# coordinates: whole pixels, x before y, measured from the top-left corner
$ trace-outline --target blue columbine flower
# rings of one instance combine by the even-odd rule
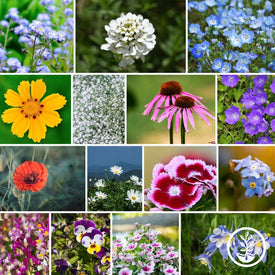
[[[249,177],[247,178],[243,178],[241,183],[246,189],[247,187],[245,194],[247,195],[245,196],[251,197],[255,195],[259,196],[258,197],[262,196],[264,192],[264,188],[262,186],[263,182],[264,182],[262,178],[258,179],[254,177]]]
[[[234,106],[232,106],[224,112],[226,117],[225,122],[232,125],[236,124],[240,118],[240,113],[239,108],[233,105]]]
[[[211,256],[205,253],[203,254],[202,254],[198,256],[194,257],[194,258],[199,260],[202,265],[208,266],[209,270],[210,273],[211,271],[212,265],[211,260]]]

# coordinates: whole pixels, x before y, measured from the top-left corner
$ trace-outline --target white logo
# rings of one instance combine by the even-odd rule
[[[227,243],[227,251],[230,258],[235,264],[240,266],[243,267],[251,267],[257,265],[263,258],[266,252],[266,245],[264,237],[260,232],[253,228],[247,227],[243,227],[236,230],[231,234]],[[255,242],[253,239],[253,237],[249,231],[252,231],[258,235],[261,241],[262,249],[262,253],[258,260],[252,263],[251,263],[255,258],[254,248],[255,246]],[[237,251],[235,251],[236,258],[240,261],[238,261],[232,257],[232,247],[234,243],[234,239],[236,234],[244,231],[244,235],[240,235],[241,242],[240,240],[240,249]]]

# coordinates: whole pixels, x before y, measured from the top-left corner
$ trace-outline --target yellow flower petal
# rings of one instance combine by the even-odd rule
[[[29,129],[28,138],[32,139],[35,142],[39,142],[42,141],[40,140],[45,138],[47,129],[46,128],[45,124],[41,121],[39,117],[34,118],[36,119],[31,118],[30,121]]]
[[[31,94],[33,99],[35,99],[40,100],[44,95],[46,91],[46,86],[42,79],[34,81],[31,82]]]
[[[29,81],[21,81],[19,86],[18,87],[18,91],[21,96],[23,100],[24,101],[28,101],[26,100],[30,99],[30,85]]]
[[[21,110],[23,109],[19,108],[12,108],[5,110],[1,117],[2,117],[3,122],[7,123],[11,123],[15,121],[18,117],[20,114],[21,116]]]
[[[97,244],[93,243],[90,245],[89,246],[87,250],[89,254],[91,254],[98,253],[101,249],[101,247]]]
[[[23,137],[25,133],[29,128],[30,123],[30,119],[24,115],[22,114],[19,115],[12,125],[11,130],[14,135],[16,135],[21,138]]]
[[[65,105],[67,101],[64,96],[61,95],[57,93],[47,96],[41,103],[42,104],[43,104],[45,109],[50,110],[56,110],[60,109]]]
[[[39,116],[41,119],[46,125],[46,126],[53,127],[57,126],[62,120],[59,115],[58,112],[54,111],[45,111],[43,110]]]
[[[5,103],[9,105],[10,106],[17,107],[22,106],[22,102],[24,101],[20,95],[14,91],[10,89],[8,89],[5,95],[4,95],[6,99]]]

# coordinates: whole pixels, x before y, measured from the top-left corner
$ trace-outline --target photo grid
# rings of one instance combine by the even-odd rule
[[[61,275],[115,274],[119,275],[172,274],[275,274],[275,196],[274,192],[275,120],[275,3],[267,0],[168,0],[15,0],[0,2],[0,266],[0,275],[50,274]]]

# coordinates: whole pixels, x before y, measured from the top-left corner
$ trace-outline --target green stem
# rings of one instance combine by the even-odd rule
[[[174,118],[172,118],[170,128],[169,130],[170,144],[173,144],[173,126]],[[172,96],[170,96],[170,100],[169,104],[172,105],[173,104],[172,100]]]
[[[185,131],[186,133],[185,129],[183,119],[181,121],[181,144],[185,144]]]
[[[32,49],[31,65],[30,73],[31,72],[32,72],[34,64],[33,65],[34,60],[34,56],[35,50],[36,41],[37,37],[35,35],[35,38]]]
[[[8,34],[9,32],[10,22],[8,26],[7,25],[7,30],[5,34],[5,38],[3,47],[3,51],[5,52],[7,44],[8,38]],[[2,72],[3,62],[4,64],[4,58],[1,62],[0,68],[0,72]]]

